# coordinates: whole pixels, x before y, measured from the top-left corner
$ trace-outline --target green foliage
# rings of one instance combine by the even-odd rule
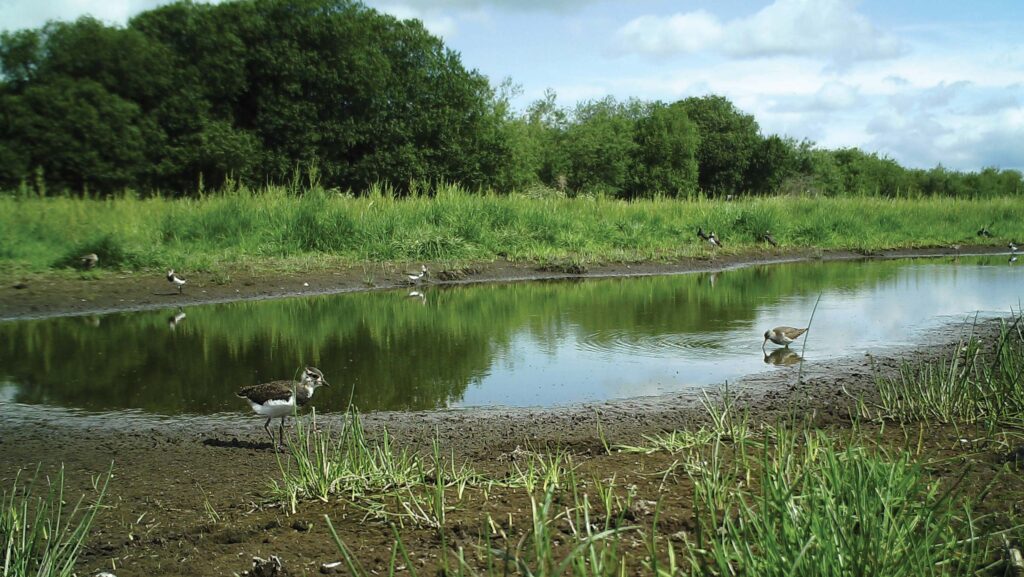
[[[1003,327],[994,351],[983,351],[981,344],[973,337],[961,341],[951,353],[938,361],[904,365],[896,377],[879,379],[880,406],[865,411],[880,417],[903,421],[910,420],[968,423],[980,422],[991,428],[1000,425],[1021,426],[1024,422],[1024,389],[1021,385],[1021,379],[1024,374],[1024,336],[1019,325],[1021,316],[1011,326]]]
[[[64,499],[64,471],[62,466],[54,478],[47,478],[45,490],[38,493],[42,481],[37,470],[36,476],[26,484],[19,484],[20,472],[13,482],[10,491],[4,490],[0,497],[0,554],[4,576],[70,577],[75,574],[75,565],[106,491],[111,475],[110,471],[102,478],[93,478],[93,485],[97,494],[95,502],[86,503],[83,496],[71,507]]]
[[[757,150],[760,137],[758,125],[752,116],[741,112],[727,99],[721,96],[691,97],[677,103],[698,127],[701,138],[697,153],[700,186],[708,195],[717,196],[742,192],[748,188],[746,180],[748,169]]]
[[[528,193],[505,196],[474,194],[455,187],[440,187],[435,197],[396,198],[383,193],[354,197],[314,185],[303,193],[300,184],[290,188],[274,187],[253,191],[243,186],[197,200],[139,199],[132,197],[105,200],[0,196],[0,261],[7,271],[41,270],[73,264],[75,258],[93,251],[101,256],[101,266],[131,269],[174,268],[185,272],[286,258],[294,263],[328,259],[351,262],[491,260],[500,257],[544,263],[570,263],[582,269],[595,262],[667,259],[708,255],[707,248],[693,236],[698,227],[716,231],[730,253],[763,244],[758,240],[767,229],[784,245],[837,249],[879,250],[983,242],[1002,246],[1007,240],[1024,238],[1024,205],[1009,197],[962,202],[955,199],[819,198],[782,197],[725,202],[660,198],[626,201],[609,198],[569,198],[555,189],[539,187]],[[997,237],[983,240],[974,233],[986,225]]]
[[[319,165],[323,184],[332,187],[361,189],[386,180],[403,190],[411,183],[457,181],[472,188],[491,184],[508,151],[502,128],[503,112],[497,109],[486,77],[464,69],[458,56],[414,20],[400,21],[348,0],[241,0],[213,6],[180,1],[139,15],[125,28],[109,27],[89,17],[70,23],[51,23],[39,29],[0,36],[1,91],[6,117],[0,126],[0,185],[15,186],[39,166],[56,190],[112,192],[125,188],[183,190],[201,181],[218,189],[229,177],[246,182],[287,181],[299,166]]]

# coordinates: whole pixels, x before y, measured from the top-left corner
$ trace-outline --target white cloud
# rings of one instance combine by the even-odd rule
[[[715,16],[703,10],[662,16],[644,15],[633,19],[619,29],[616,36],[621,52],[659,55],[714,51],[731,57],[746,58],[781,56],[802,56],[826,58],[840,68],[859,61],[893,58],[905,53],[906,45],[893,35],[879,29],[866,17],[856,11],[852,0],[778,0],[749,17],[736,19],[723,23]]]
[[[837,64],[843,65],[858,61],[893,58],[905,52],[905,46],[898,38],[875,27],[866,17],[855,10],[855,3],[850,0],[778,0],[752,16],[729,23],[727,52],[735,56],[748,57],[783,55],[830,56]]]
[[[649,15],[641,16],[629,22],[617,32],[618,41],[624,49],[650,54],[662,55],[697,52],[717,42],[722,34],[722,28],[715,16],[703,10],[682,14],[677,14],[664,18]]]

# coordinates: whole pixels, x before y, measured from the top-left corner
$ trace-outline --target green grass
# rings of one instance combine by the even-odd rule
[[[81,253],[96,252],[101,270],[145,270],[172,267],[186,272],[215,270],[226,265],[279,270],[321,268],[339,263],[454,262],[489,261],[501,256],[557,269],[586,270],[588,263],[710,257],[713,252],[695,239],[697,226],[716,231],[726,246],[721,252],[734,253],[765,246],[756,239],[769,228],[783,248],[851,249],[864,251],[983,242],[1002,246],[1007,240],[1024,238],[1024,205],[1012,198],[966,201],[953,199],[803,198],[778,197],[731,202],[660,199],[630,202],[607,199],[471,194],[454,187],[442,188],[435,197],[395,198],[379,187],[360,197],[312,188],[299,197],[280,186],[259,190],[237,189],[197,199],[123,198],[105,200],[0,196],[0,266],[18,273],[67,269]],[[998,237],[984,240],[974,234],[985,225]]]
[[[938,360],[904,365],[895,377],[878,379],[879,403],[875,406],[862,405],[862,411],[866,416],[902,421],[919,421],[945,423],[983,424],[991,430],[1000,425],[1007,426],[1024,427],[1024,334],[1019,315],[1011,325],[1003,324],[994,346],[984,347],[973,335],[963,340],[948,354]]]
[[[27,483],[20,483],[20,476],[16,477],[9,491],[4,491],[0,497],[0,573],[5,577],[43,577],[70,576],[74,574],[74,567],[106,491],[111,474],[109,470],[104,477],[92,479],[96,494],[94,502],[86,502],[83,495],[71,506],[65,501],[64,486],[64,471],[62,466],[54,478],[39,479],[39,473]],[[44,483],[46,489],[38,491]]]
[[[519,488],[527,515],[522,524],[504,530],[486,529],[474,538],[451,537],[443,515],[434,515],[439,550],[434,550],[443,574],[468,577],[505,575],[598,577],[640,574],[662,577],[719,575],[756,576],[962,575],[1003,569],[1003,535],[1019,536],[1019,525],[984,531],[973,506],[985,495],[961,489],[962,474],[934,476],[930,467],[940,467],[908,449],[883,445],[878,438],[866,436],[857,425],[840,432],[824,432],[795,419],[772,426],[753,427],[728,393],[721,402],[705,398],[708,421],[693,434],[678,432],[648,436],[641,445],[613,446],[610,451],[643,454],[668,451],[676,459],[663,475],[662,491],[691,487],[693,524],[670,537],[658,531],[659,503],[650,522],[632,523],[633,488],[616,486],[615,478],[589,480],[584,489],[570,455],[559,451],[524,461],[519,482],[506,486]],[[403,531],[396,527],[387,573],[407,570],[415,576],[421,552],[407,550]],[[324,518],[351,576],[372,575],[339,537],[328,515]],[[432,495],[443,504],[445,486],[436,475]],[[438,463],[440,451],[435,441],[434,460]]]

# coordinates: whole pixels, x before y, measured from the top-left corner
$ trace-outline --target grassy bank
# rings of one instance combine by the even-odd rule
[[[727,394],[720,403],[705,399],[706,425],[654,435],[635,445],[604,444],[606,455],[587,458],[550,448],[514,455],[506,471],[485,473],[446,458],[436,439],[431,457],[393,452],[387,434],[378,443],[364,436],[356,412],[348,414],[341,435],[297,429],[279,490],[294,512],[316,500],[345,504],[325,520],[351,576],[407,572],[412,575],[605,575],[909,575],[1020,574],[1019,554],[1024,527],[1017,504],[1024,495],[1020,480],[1021,404],[1009,403],[1000,415],[990,413],[990,399],[978,389],[1019,395],[1019,367],[1024,355],[1024,337],[1017,324],[1004,328],[995,345],[982,347],[972,338],[935,363],[905,368],[897,377],[878,380],[879,406],[860,404],[847,423],[820,430],[796,415],[774,424],[755,423]],[[331,520],[354,509],[377,522],[390,522],[395,536],[391,553],[356,554],[346,543],[359,537]],[[917,407],[893,399],[941,399],[950,388],[959,391],[961,411],[937,425],[921,409],[946,404],[927,400]],[[645,480],[634,483],[619,481],[601,463],[632,455]],[[932,376],[952,366],[952,379],[945,382]]]
[[[952,199],[804,198],[764,198],[732,202],[661,200],[631,202],[589,198],[569,199],[551,195],[475,195],[454,188],[444,189],[435,197],[394,198],[379,189],[359,198],[312,188],[299,197],[285,188],[270,187],[260,191],[238,190],[194,200],[120,198],[107,200],[0,197],[0,266],[16,273],[53,271],[75,266],[79,256],[92,252],[100,255],[99,268],[138,270],[172,267],[186,271],[207,271],[227,265],[261,269],[315,268],[345,263],[429,261],[440,262],[487,261],[503,256],[515,261],[577,263],[666,260],[708,255],[710,249],[694,236],[698,227],[717,232],[728,254],[765,246],[758,238],[769,229],[782,248],[808,248],[870,250],[966,244],[1004,244],[1007,240],[1024,238],[1024,205],[1011,198],[965,201]],[[976,232],[984,225],[996,235],[992,238],[977,237]]]

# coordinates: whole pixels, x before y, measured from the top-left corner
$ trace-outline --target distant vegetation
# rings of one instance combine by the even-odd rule
[[[672,260],[688,257],[707,258],[759,248],[772,249],[760,238],[769,230],[781,249],[804,248],[871,250],[969,244],[1005,245],[1009,239],[1024,240],[1024,204],[1010,196],[966,202],[952,198],[902,199],[870,198],[746,198],[735,201],[659,199],[624,201],[604,197],[566,198],[554,193],[477,194],[452,186],[438,188],[434,196],[418,195],[399,197],[378,186],[363,196],[344,195],[313,185],[294,190],[280,186],[251,190],[241,187],[199,199],[125,198],[92,199],[0,196],[0,268],[12,274],[78,265],[81,254],[97,253],[99,270],[140,270],[164,267],[190,271],[222,271],[240,267],[281,270],[361,263],[426,261],[449,264],[500,259],[549,265],[564,270],[584,270],[589,263]],[[695,235],[698,226],[716,232],[725,247],[715,250]],[[977,236],[983,226],[995,236]]]
[[[436,191],[440,185],[456,184],[468,190],[506,193],[544,186],[570,196],[578,194],[628,198],[788,194],[838,196],[844,195],[990,197],[1021,194],[1024,184],[1020,171],[987,168],[975,173],[903,168],[891,159],[854,149],[824,150],[809,142],[762,134],[756,120],[720,96],[692,97],[672,103],[601,99],[562,109],[551,92],[519,114],[509,107],[516,88],[508,82],[495,87],[482,74],[465,69],[459,57],[415,20],[401,21],[349,0],[241,0],[212,5],[182,1],[139,14],[124,27],[109,26],[89,17],[0,34],[0,189],[43,195],[108,195],[131,190],[142,195],[195,196],[233,182],[252,187],[287,183],[298,173],[316,172],[325,189],[359,194],[376,185],[388,185],[400,194]]]

